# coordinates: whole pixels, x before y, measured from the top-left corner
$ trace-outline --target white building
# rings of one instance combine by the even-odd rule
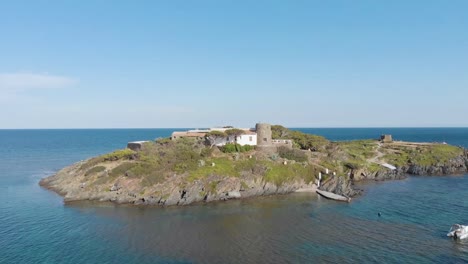
[[[236,138],[233,136],[228,136],[224,139],[220,139],[216,142],[215,146],[221,146],[225,145],[229,143],[237,143],[241,145],[249,145],[253,146],[257,145],[257,134],[254,129],[244,129],[240,128],[244,133]],[[204,138],[207,133],[214,131],[219,131],[224,132],[228,130],[234,128],[211,128],[207,129],[199,129],[184,131],[177,131],[172,133],[171,139],[175,139],[183,137],[202,138]]]
[[[245,134],[243,134],[237,137],[237,141],[236,138],[232,136],[230,138],[229,135],[226,139],[226,140],[219,142],[221,143],[215,144],[218,146],[222,146],[228,143],[236,143],[243,146],[244,145],[249,145],[253,146],[257,145],[257,133],[249,130],[244,130],[245,132]]]

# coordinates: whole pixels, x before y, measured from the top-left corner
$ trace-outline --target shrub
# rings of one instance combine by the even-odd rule
[[[126,162],[119,165],[110,171],[109,176],[111,177],[115,177],[124,175],[131,169],[137,165],[138,164],[130,162]]]
[[[162,145],[166,145],[170,143],[171,141],[171,139],[169,138],[158,138],[154,141],[158,144]]]
[[[101,156],[99,157],[92,158],[88,160],[80,166],[81,171],[82,170],[85,170],[95,166],[99,163],[104,161],[103,157]]]
[[[111,153],[106,154],[102,156],[103,160],[106,161],[126,160],[134,159],[136,154],[136,152],[128,148],[126,149],[117,150]]]
[[[247,152],[253,150],[254,148],[254,146],[249,145],[245,145],[243,146],[239,144],[238,144],[229,143],[225,145],[221,147],[220,146],[220,150],[225,153],[243,152]]]
[[[285,147],[281,147],[278,149],[279,155],[282,159],[283,158],[290,160],[294,160],[298,162],[303,162],[308,160],[307,156],[303,151],[295,149],[289,149]]]
[[[212,148],[210,148],[206,147],[208,148],[203,148],[201,151],[200,156],[205,158],[210,157],[211,157],[212,154],[214,149]]]
[[[294,146],[298,147],[305,150],[311,149],[309,150],[317,151],[326,147],[330,143],[328,140],[321,136],[304,133],[303,132],[290,130],[282,126],[278,125],[272,125],[272,139],[292,139]]]

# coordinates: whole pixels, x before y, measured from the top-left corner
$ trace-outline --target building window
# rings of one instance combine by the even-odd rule
[[[249,140],[250,142],[253,141],[253,137],[251,136],[249,136]]]

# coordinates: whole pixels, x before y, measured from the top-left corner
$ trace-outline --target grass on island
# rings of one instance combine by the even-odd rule
[[[403,166],[413,164],[413,165],[426,166],[436,165],[445,163],[458,156],[463,154],[463,150],[461,148],[449,145],[441,144],[433,144],[431,145],[427,145],[414,147],[404,146],[391,146],[384,157],[385,160],[389,163],[398,166]]]
[[[291,131],[280,126],[273,126],[273,133],[276,138],[285,137],[293,137],[297,146],[303,149],[292,149],[280,148],[278,155],[281,159],[275,159],[252,157],[255,150],[234,145],[222,148],[206,146],[203,140],[183,138],[177,140],[161,139],[143,144],[142,149],[137,152],[128,149],[118,150],[89,160],[80,165],[80,169],[89,177],[96,175],[95,184],[103,184],[122,176],[131,178],[140,179],[143,186],[151,186],[163,182],[170,177],[178,175],[184,178],[187,183],[197,180],[205,180],[211,176],[226,177],[242,177],[246,175],[252,175],[261,176],[266,182],[270,182],[280,186],[286,182],[302,178],[306,182],[313,181],[318,173],[326,168],[331,172],[335,172],[339,175],[344,175],[351,170],[358,170],[363,169],[372,173],[382,170],[381,166],[370,160],[377,155],[378,144],[377,140],[361,140],[341,142],[330,142],[322,137]],[[380,159],[399,167],[411,164],[425,166],[441,164],[462,154],[462,149],[453,146],[440,144],[411,146],[405,145],[388,144],[379,148],[385,155]],[[107,173],[100,173],[109,168],[113,168]],[[282,159],[290,160],[285,164],[281,163]]]
[[[105,171],[106,167],[102,166],[98,166],[94,167],[88,170],[84,175],[87,176],[95,174],[101,172]]]
[[[378,142],[375,140],[356,140],[354,141],[349,141],[341,142],[337,143],[341,149],[347,153],[351,158],[358,160],[365,160],[374,157],[376,153],[375,152],[378,146]]]

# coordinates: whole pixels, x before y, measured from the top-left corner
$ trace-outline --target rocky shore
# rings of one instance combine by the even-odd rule
[[[82,173],[80,173],[80,167],[83,163],[77,163],[60,171],[55,175],[45,178],[40,181],[40,185],[54,191],[63,196],[65,202],[85,200],[104,201],[108,201],[123,204],[171,206],[172,205],[186,205],[198,202],[224,201],[232,199],[236,199],[279,194],[285,194],[300,191],[315,192],[316,188],[315,183],[310,182],[306,183],[302,178],[291,182],[286,182],[279,186],[273,183],[264,181],[261,176],[252,174],[241,177],[243,178],[212,175],[202,180],[196,180],[190,183],[184,182],[183,176],[175,176],[169,180],[155,186],[143,193],[139,186],[134,183],[132,179],[124,178],[115,181],[112,185],[101,188],[88,188]],[[153,193],[150,195],[146,194],[149,192]]]
[[[121,150],[74,164],[61,170],[57,173],[40,181],[40,185],[64,196],[64,202],[87,200],[113,202],[123,204],[168,206],[175,205],[186,205],[199,202],[209,202],[297,192],[315,192],[318,185],[323,190],[349,197],[358,196],[363,191],[354,187],[354,183],[362,181],[379,181],[403,179],[408,175],[449,175],[468,173],[468,152],[464,149],[442,144],[426,143],[397,142],[385,144],[375,140],[340,142],[331,142],[315,137],[309,139],[313,143],[318,139],[321,145],[316,145],[315,150],[296,149],[274,152],[265,152],[261,150],[251,150],[241,153],[226,153],[217,148],[207,147],[202,140],[170,140],[166,139],[144,143],[138,151],[127,149]],[[281,126],[281,134],[290,133]]]
[[[40,180],[40,185],[56,192],[63,196],[66,202],[84,200],[107,201],[118,203],[141,205],[158,205],[162,206],[179,205],[186,205],[198,202],[210,202],[270,195],[284,194],[301,191],[315,192],[316,186],[315,182],[306,182],[302,179],[283,183],[279,186],[270,182],[266,182],[261,176],[252,174],[241,177],[228,177],[220,175],[212,175],[202,180],[196,180],[189,184],[183,181],[183,176],[175,177],[154,187],[157,191],[150,195],[141,191],[138,185],[133,183],[134,179],[124,178],[117,180],[107,188],[87,188],[85,178],[79,169],[82,162],[63,169],[53,176]],[[446,163],[432,166],[422,166],[412,165],[400,167],[395,170],[383,169],[373,173],[367,173],[363,171],[357,171],[355,177],[337,176],[332,176],[322,182],[320,189],[349,197],[353,197],[361,194],[362,190],[354,188],[353,183],[360,181],[380,181],[404,179],[408,175],[447,175],[462,174],[468,172],[468,158],[465,154]]]

